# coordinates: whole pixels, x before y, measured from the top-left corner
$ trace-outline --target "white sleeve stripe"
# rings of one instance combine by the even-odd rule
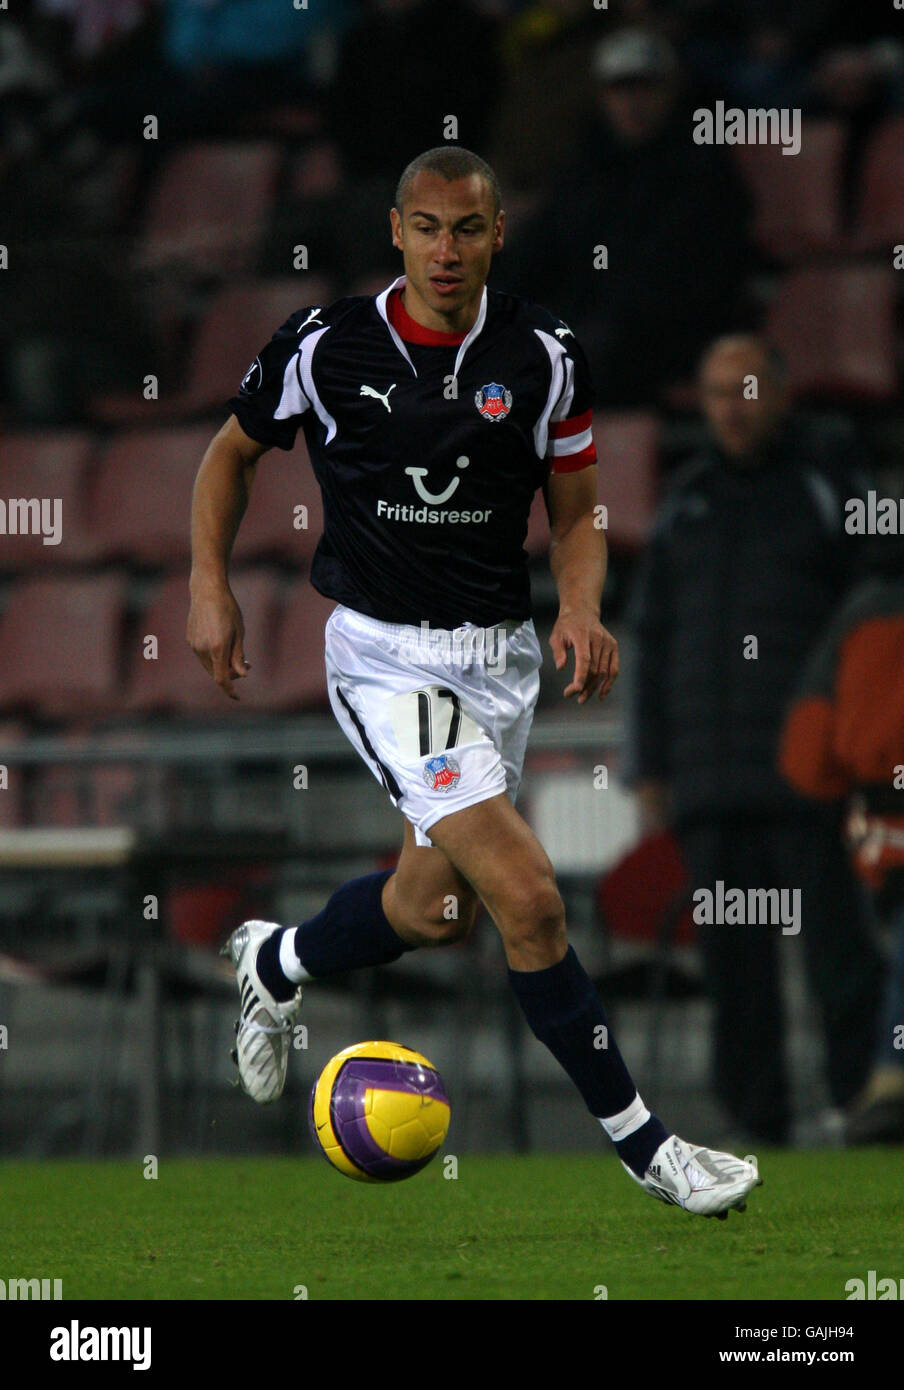
[[[546,458],[549,438],[549,424],[553,411],[560,400],[567,377],[565,366],[566,354],[559,341],[540,329],[533,329],[536,335],[543,345],[550,359],[551,375],[549,391],[543,410],[534,428],[533,434],[535,450],[539,458]]]
[[[562,393],[551,417],[553,421],[559,422],[567,418],[571,412],[572,403],[574,394],[574,363],[572,358],[565,356],[565,368],[566,378]]]
[[[337,432],[337,425],[320,398],[313,379],[312,368],[312,357],[318,341],[330,329],[328,325],[306,336],[300,344],[295,361],[297,366],[297,377],[301,387],[297,389],[299,398],[312,408],[327,431],[324,444],[329,444]],[[288,409],[284,411],[285,391],[284,398],[277,409],[276,418],[283,418],[284,414],[297,413]]]
[[[302,390],[297,371],[298,355],[296,352],[289,360],[285,368],[282,393],[273,417],[275,419],[284,419],[303,414],[310,408],[310,402]]]
[[[577,453],[593,444],[592,428],[588,429],[578,434],[558,439],[552,440],[551,452],[552,456],[563,456]]]

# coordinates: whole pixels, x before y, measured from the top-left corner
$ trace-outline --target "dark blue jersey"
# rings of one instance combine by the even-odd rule
[[[324,595],[379,620],[453,628],[469,621],[482,626],[531,616],[530,587],[524,543],[533,496],[551,472],[590,466],[596,459],[590,427],[592,394],[584,356],[567,326],[539,306],[485,288],[477,321],[459,345],[426,345],[403,341],[386,311],[390,293],[405,282],[401,277],[378,297],[347,297],[327,308],[309,307],[292,314],[251,366],[230,406],[246,434],[265,446],[291,450],[300,425],[323,497],[325,527],[312,565],[312,584]]]

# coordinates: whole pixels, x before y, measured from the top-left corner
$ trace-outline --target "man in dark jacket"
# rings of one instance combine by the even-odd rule
[[[735,1120],[764,1141],[783,1142],[789,1137],[791,1109],[783,1046],[784,1029],[779,967],[783,937],[800,931],[809,979],[819,1006],[824,1033],[828,1086],[835,1106],[848,1105],[868,1074],[882,965],[867,931],[858,890],[840,848],[838,814],[798,797],[778,773],[777,754],[783,714],[804,661],[856,575],[860,560],[857,540],[845,532],[845,499],[862,491],[866,483],[825,434],[791,416],[780,360],[756,337],[739,336],[717,340],[704,355],[700,376],[701,398],[712,442],[677,475],[657,518],[645,560],[638,599],[638,654],[634,681],[632,755],[645,820],[649,829],[671,820],[689,868],[694,894],[708,989],[714,1008],[714,1070],[717,1095]],[[765,890],[785,890],[799,912],[779,921]],[[739,890],[733,912],[726,909],[730,890]]]
[[[667,384],[690,377],[705,343],[733,323],[749,257],[746,234],[751,202],[726,148],[697,143],[676,53],[662,36],[631,29],[618,31],[593,50],[594,103],[575,129],[572,144],[561,150],[561,174],[531,220],[519,230],[497,268],[501,287],[556,303],[586,351],[599,407],[622,408],[654,403]]]

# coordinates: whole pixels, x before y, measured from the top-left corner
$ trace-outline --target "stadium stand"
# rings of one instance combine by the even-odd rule
[[[194,477],[210,439],[218,425],[199,425],[184,428],[122,431],[115,434],[104,451],[92,491],[90,509],[96,536],[97,555],[101,560],[122,559],[131,565],[154,567],[185,565],[190,561],[190,537],[187,522],[189,516]]]
[[[593,421],[593,433],[598,456],[600,502],[607,507],[607,539],[612,549],[634,553],[646,542],[655,509],[659,466],[660,424],[653,414],[642,412],[597,414]],[[525,547],[529,555],[536,558],[546,556],[549,546],[549,520],[542,493],[537,493],[532,506]]]
[[[311,710],[327,707],[328,697],[323,652],[325,623],[335,605],[335,601],[324,598],[304,579],[299,579],[284,594],[284,607],[275,648],[275,664],[269,694],[269,703],[278,710]]]
[[[168,573],[141,612],[127,663],[127,686],[124,703],[126,710],[136,714],[163,713],[189,716],[234,714],[232,703],[214,683],[188,645],[186,638],[186,623],[189,606],[188,573]],[[270,675],[279,582],[265,570],[247,570],[235,572],[231,584],[243,615],[252,648],[246,655],[254,670],[254,680],[236,683],[241,709],[259,709],[273,702]],[[145,638],[151,634],[157,638],[157,659],[145,659],[144,651]]]
[[[864,155],[854,229],[852,240],[854,249],[860,252],[884,252],[904,239],[904,117],[896,117],[883,122],[872,134]]]
[[[323,527],[322,498],[310,462],[303,436],[299,433],[295,449],[289,454],[275,449],[261,460],[256,471],[248,508],[237,537],[234,555],[240,561],[275,559],[291,565],[309,567]]]
[[[839,120],[815,120],[802,122],[800,152],[795,156],[787,158],[781,146],[773,144],[747,144],[734,147],[740,169],[754,199],[754,239],[762,252],[781,261],[799,261],[818,254],[838,250],[842,236],[841,184],[844,157],[848,138],[845,126]]]
[[[807,267],[794,270],[783,280],[767,314],[766,336],[786,355],[792,389],[802,395],[872,403],[890,402],[897,393],[895,304],[896,286],[892,268],[856,265],[833,268]]]
[[[150,198],[138,257],[140,266],[152,271],[175,262],[204,276],[242,273],[251,269],[273,205],[282,156],[278,145],[265,141],[243,143],[231,142],[190,144],[176,151],[166,160]]]
[[[97,556],[97,528],[88,524],[84,510],[85,496],[95,442],[90,432],[81,429],[20,432],[7,436],[2,442],[2,484],[5,499],[60,499],[62,520],[62,541],[58,544],[45,544],[41,533],[0,537],[0,570],[11,572],[30,568],[88,563]]]
[[[122,574],[108,573],[59,579],[24,579],[13,585],[0,624],[0,650],[5,655],[0,671],[0,711],[28,712],[46,717],[77,721],[109,713],[118,707],[120,642],[125,600],[125,582]]]

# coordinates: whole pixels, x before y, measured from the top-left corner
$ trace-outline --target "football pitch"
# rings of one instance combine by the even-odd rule
[[[157,1178],[147,1178],[142,1161],[0,1163],[0,1242],[6,1275],[61,1278],[63,1299],[483,1300],[846,1299],[845,1281],[869,1274],[904,1278],[900,1183],[903,1148],[757,1154],[765,1184],[752,1194],[746,1214],[730,1213],[726,1222],[690,1216],[645,1196],[611,1156],[457,1156],[458,1176],[441,1156],[410,1181],[384,1186],[359,1184],[343,1178],[318,1159],[160,1160]]]

